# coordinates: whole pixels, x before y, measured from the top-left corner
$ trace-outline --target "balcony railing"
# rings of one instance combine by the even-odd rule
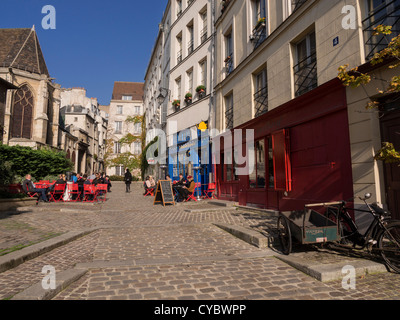
[[[295,86],[295,93],[296,97],[301,95],[309,91],[310,91],[318,86],[317,73],[317,61],[316,52],[299,62],[294,68]]]
[[[177,63],[178,65],[181,61],[182,63],[182,48],[179,52],[178,50],[177,59]]]
[[[230,108],[226,110],[225,115],[226,125],[226,129],[233,129],[233,106],[230,106]]]
[[[266,86],[264,87],[254,94],[255,108],[255,117],[261,116],[263,114],[267,112],[268,112],[268,87]]]
[[[252,41],[254,45],[254,49],[255,49],[262,44],[261,43],[266,39],[267,36],[266,27],[265,21],[261,23],[257,24],[253,30],[251,41]]]
[[[201,32],[201,36],[200,34],[201,40],[201,44],[202,44],[207,40],[208,34],[208,30],[206,25]]]
[[[374,56],[374,54],[386,48],[392,38],[400,34],[400,0],[394,0],[385,5],[378,6],[373,12],[372,10],[369,15],[363,22],[363,27],[365,44],[366,48],[366,59],[369,60]],[[380,25],[392,26],[392,34],[387,36],[381,35],[374,35],[375,28]]]
[[[192,38],[188,43],[188,55],[190,55],[194,50],[194,41]]]
[[[296,11],[299,8],[308,0],[292,0],[292,12]]]

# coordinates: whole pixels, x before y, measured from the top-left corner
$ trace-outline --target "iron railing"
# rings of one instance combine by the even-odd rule
[[[292,12],[296,11],[299,8],[308,0],[292,0]]]
[[[177,58],[177,63],[180,64],[178,63],[182,62],[182,49],[178,51]]]
[[[255,117],[261,116],[263,114],[267,112],[268,112],[268,88],[266,84],[265,86],[254,94],[255,108]]]
[[[190,55],[194,50],[194,39],[191,39],[188,43],[188,55]]]
[[[262,23],[258,25],[253,29],[252,40],[252,41],[254,45],[254,49],[255,49],[260,46],[263,41],[267,38],[266,25],[265,23]]]
[[[233,105],[230,105],[228,109],[227,109],[225,113],[226,129],[233,129]]]
[[[208,29],[206,25],[201,32],[201,36],[200,34],[201,40],[201,44],[202,44],[207,40],[208,34]]]
[[[386,48],[390,41],[396,36],[400,34],[400,0],[394,0],[385,5],[382,4],[381,6],[377,7],[374,11],[370,12],[368,17],[363,20],[363,27],[364,37],[366,49],[366,59],[369,60],[374,56],[374,54]],[[381,35],[374,35],[375,29],[378,25],[392,26],[392,34],[387,36]]]
[[[294,67],[295,87],[296,92],[295,93],[296,97],[301,95],[309,91],[310,91],[318,86],[317,73],[317,59],[316,52],[301,61]]]

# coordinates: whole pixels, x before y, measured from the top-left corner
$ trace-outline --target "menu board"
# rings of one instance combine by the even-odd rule
[[[171,204],[175,205],[174,196],[171,181],[167,180],[160,180],[158,182],[156,190],[155,195],[154,205],[158,203],[162,203],[164,207],[165,205],[166,204]]]

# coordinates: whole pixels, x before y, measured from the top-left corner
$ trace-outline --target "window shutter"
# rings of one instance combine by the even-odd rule
[[[274,171],[275,183],[275,190],[284,191],[291,191],[292,187],[291,173],[290,154],[290,148],[289,131],[284,129],[276,132],[272,134],[273,152]]]

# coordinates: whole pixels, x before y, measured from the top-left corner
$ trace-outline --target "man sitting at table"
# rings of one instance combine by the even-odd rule
[[[184,178],[182,173],[180,173],[179,176],[179,180],[176,184],[176,185],[181,186],[187,185],[186,184],[186,180]]]
[[[188,179],[188,183],[187,185],[183,187],[181,192],[185,199],[186,200],[188,199],[189,195],[193,193],[196,186],[192,176],[188,176],[187,179]]]
[[[42,189],[44,188],[38,189],[37,189],[31,179],[31,175],[29,174],[27,174],[25,178],[27,178],[23,181],[22,185],[23,191],[28,194],[29,193],[36,193],[38,194],[38,198],[36,204],[41,200],[44,202],[49,202],[46,193],[47,193],[47,189]]]

